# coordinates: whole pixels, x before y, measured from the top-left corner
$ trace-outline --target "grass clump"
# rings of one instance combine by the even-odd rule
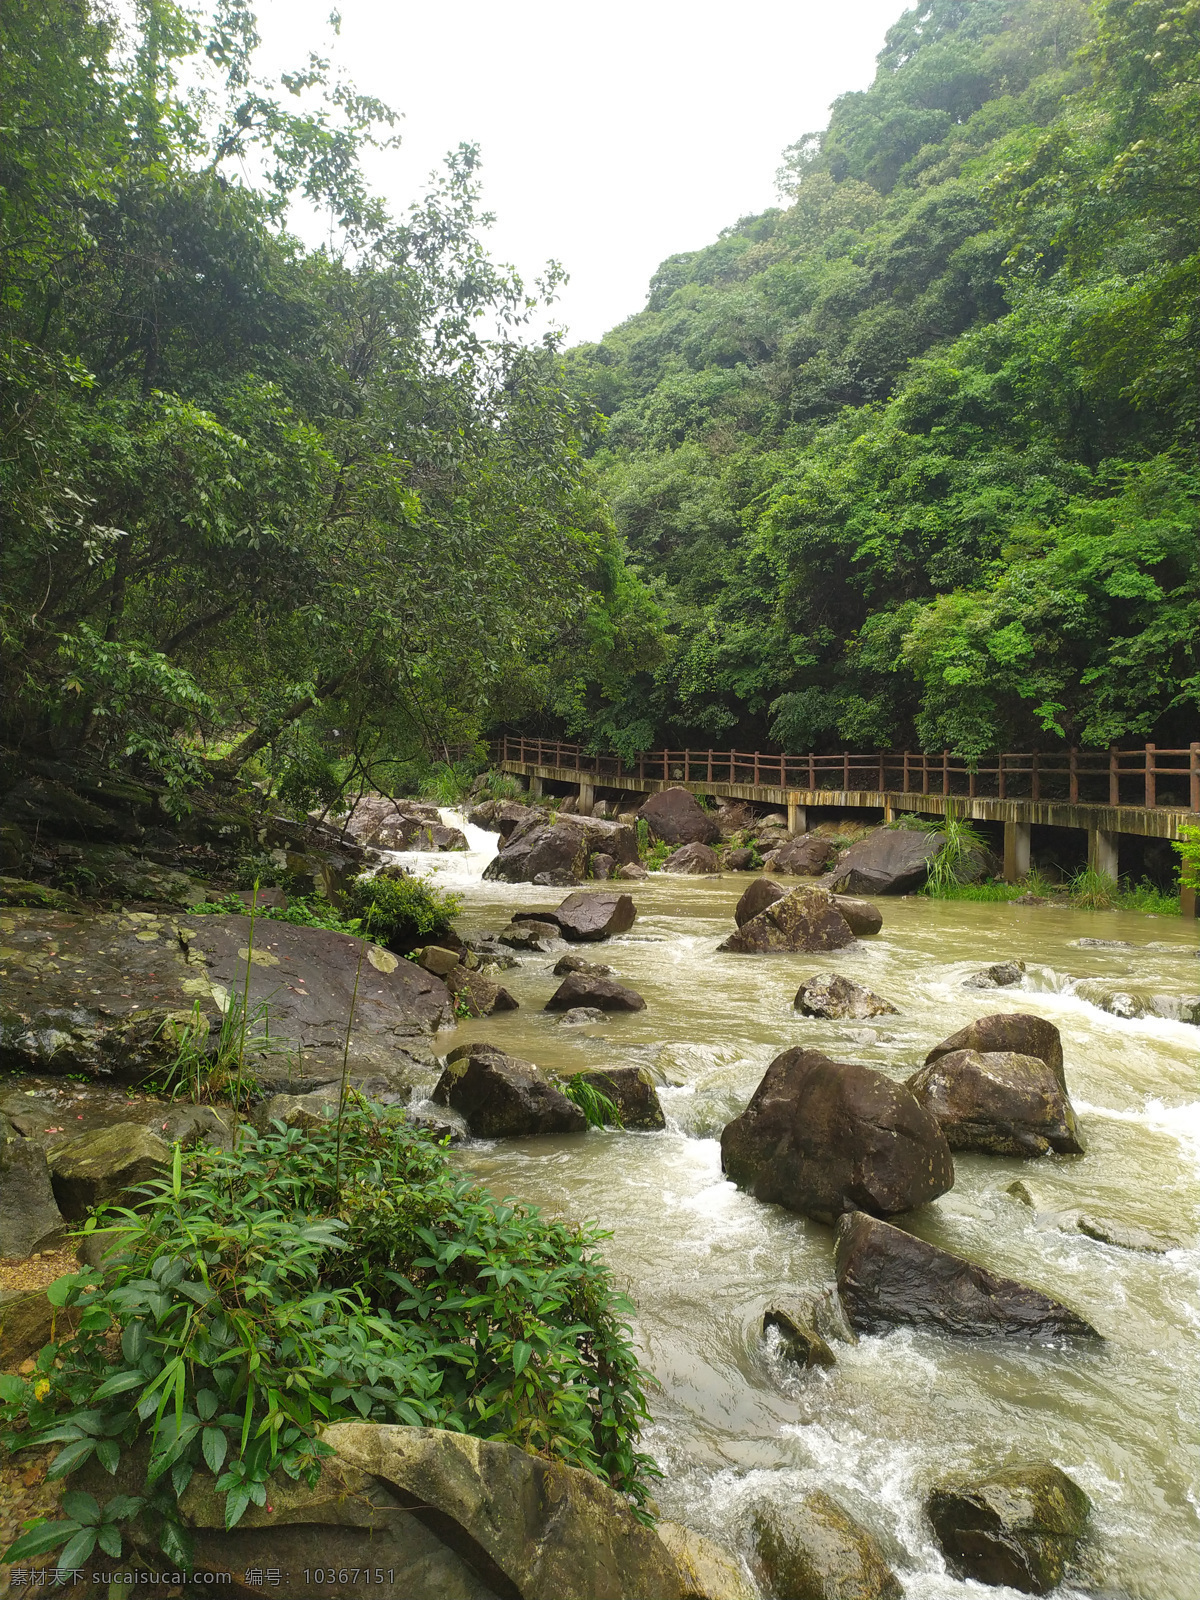
[[[617,1103],[579,1075],[563,1080],[555,1079],[556,1087],[583,1112],[589,1127],[611,1126],[621,1129],[624,1125]]]
[[[978,877],[981,862],[985,859],[987,848],[985,840],[968,820],[949,808],[945,817],[934,819],[914,819],[922,832],[944,834],[944,843],[929,864],[927,880],[922,892],[934,898],[951,898],[968,883],[969,879]]]
[[[89,1223],[119,1234],[119,1249],[101,1274],[85,1271],[57,1280],[50,1298],[79,1312],[78,1333],[41,1350],[32,1375],[0,1375],[0,1439],[10,1450],[59,1444],[48,1475],[60,1478],[94,1460],[111,1475],[132,1451],[146,1473],[143,1494],[99,1500],[77,1493],[63,1497],[64,1520],[30,1529],[0,1557],[9,1562],[63,1547],[59,1565],[80,1565],[98,1545],[111,1558],[122,1554],[122,1523],[143,1516],[170,1561],[186,1565],[191,1553],[177,1505],[196,1471],[210,1471],[232,1529],[251,1504],[263,1505],[275,1471],[313,1484],[328,1448],[318,1437],[323,1426],[344,1419],[444,1427],[510,1443],[596,1473],[642,1509],[654,1464],[635,1448],[647,1412],[644,1385],[625,1319],[630,1311],[596,1250],[604,1235],[595,1228],[550,1221],[532,1208],[504,1201],[453,1172],[433,1137],[352,1097],[338,1122],[313,1129],[244,1130],[235,1152],[202,1148],[185,1161],[177,1145],[171,1179],[144,1186],[138,1211],[112,1207]]]
[[[439,889],[427,877],[359,877],[350,887],[346,896],[346,907],[357,915],[356,927],[368,926],[373,937],[392,948],[404,953],[451,929],[452,920],[461,909],[462,897]]]

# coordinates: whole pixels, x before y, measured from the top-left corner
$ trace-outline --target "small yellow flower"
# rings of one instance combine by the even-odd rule
[[[42,1378],[34,1386],[34,1395],[37,1400],[42,1400],[49,1393],[50,1385],[48,1379]]]

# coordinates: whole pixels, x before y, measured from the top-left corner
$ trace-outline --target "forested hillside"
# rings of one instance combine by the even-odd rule
[[[826,132],[801,138],[786,154],[779,209],[741,220],[706,249],[666,260],[653,279],[646,309],[569,359],[572,384],[610,419],[595,462],[618,525],[661,610],[656,625],[641,594],[625,585],[626,620],[643,626],[643,650],[562,692],[558,711],[570,729],[629,751],[657,740],[788,748],[947,746],[969,757],[990,749],[1195,738],[1200,687],[1197,557],[1200,162],[1200,9],[1194,0],[931,0],[907,12],[889,32],[872,88],[837,100]]]

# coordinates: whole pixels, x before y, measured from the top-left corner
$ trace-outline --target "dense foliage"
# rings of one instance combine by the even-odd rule
[[[522,328],[538,299],[511,271],[492,264],[480,243],[476,151],[462,147],[402,221],[391,218],[365,188],[358,163],[365,148],[390,142],[395,113],[356,92],[316,56],[272,86],[255,78],[256,21],[243,0],[212,0],[210,15],[154,0],[112,13],[98,0],[13,0],[0,10],[0,91],[5,123],[0,173],[0,622],[0,740],[122,760],[140,758],[184,784],[204,756],[256,761],[297,804],[332,799],[348,777],[385,778],[387,762],[470,744],[487,720],[529,709],[560,649],[579,655],[580,631],[622,570],[620,551],[580,450],[590,415],[564,391],[554,340],[531,344]],[[307,250],[284,226],[295,203],[328,218],[328,244]]]
[[[263,1504],[273,1471],[314,1482],[325,1447],[318,1437],[322,1425],[342,1419],[437,1426],[508,1441],[599,1474],[641,1506],[650,1462],[634,1449],[645,1410],[643,1379],[622,1318],[628,1310],[595,1252],[598,1231],[550,1221],[529,1207],[498,1201],[451,1170],[439,1145],[392,1113],[381,1116],[351,1104],[340,1128],[242,1130],[235,1154],[206,1149],[176,1158],[172,1181],[147,1187],[148,1204],[99,1219],[119,1231],[116,1269],[59,1280],[54,1298],[80,1314],[78,1335],[45,1347],[30,1378],[0,1377],[9,1448],[58,1442],[50,1476],[62,1476],[93,1460],[114,1475],[126,1455],[135,1459],[141,1493],[100,1500],[79,1488],[63,1498],[67,1519],[34,1528],[6,1553],[10,1559],[63,1547],[59,1565],[79,1565],[95,1548],[121,1554],[121,1522],[144,1515],[172,1561],[189,1559],[176,1504],[197,1470],[213,1473],[232,1528],[250,1503]]]
[[[890,30],[872,87],[837,100],[827,131],[792,146],[779,178],[785,206],[741,221],[707,249],[667,259],[653,279],[647,309],[569,359],[574,383],[610,417],[598,464],[618,525],[656,590],[665,623],[658,660],[609,661],[604,676],[581,670],[559,696],[562,725],[631,751],[647,743],[950,748],[970,758],[988,749],[1143,740],[1178,746],[1193,737],[1200,694],[1198,529],[1200,414],[1200,7],[1181,0],[923,0]]]

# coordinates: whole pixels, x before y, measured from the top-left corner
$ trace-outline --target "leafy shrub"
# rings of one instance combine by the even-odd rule
[[[474,767],[465,763],[436,763],[423,777],[419,786],[420,796],[440,806],[455,807],[460,806],[470,793],[476,772]]]
[[[113,1474],[128,1451],[145,1453],[145,1493],[97,1504],[85,1496],[63,1501],[68,1520],[32,1529],[4,1554],[8,1561],[63,1546],[70,1565],[85,1560],[98,1542],[107,1555],[120,1555],[120,1522],[146,1515],[171,1561],[186,1562],[189,1544],[176,1505],[196,1470],[209,1468],[232,1528],[250,1503],[263,1505],[273,1471],[314,1483],[324,1454],[319,1428],[340,1418],[439,1426],[507,1441],[596,1473],[642,1508],[653,1463],[634,1449],[647,1412],[641,1372],[623,1319],[630,1309],[595,1250],[605,1236],[593,1227],[549,1221],[532,1208],[497,1200],[450,1169],[441,1146],[394,1112],[378,1114],[354,1100],[337,1126],[244,1133],[236,1152],[201,1149],[186,1165],[177,1146],[171,1180],[144,1186],[141,1210],[111,1208],[96,1220],[121,1235],[105,1274],[79,1272],[52,1285],[51,1298],[82,1313],[75,1337],[43,1348],[30,1377],[0,1376],[0,1441],[12,1449],[59,1443],[49,1476],[62,1477],[93,1458]]]
[[[259,903],[254,907],[255,917],[284,922],[296,926],[303,926],[356,935],[362,932],[362,919],[344,917],[322,898],[309,896],[290,899],[287,908],[274,907]],[[219,899],[196,903],[189,908],[189,915],[248,915],[251,907],[232,893]]]
[[[1180,881],[1183,886],[1200,892],[1200,827],[1185,825],[1180,830],[1180,838],[1173,842],[1173,847],[1180,857]]]
[[[356,914],[359,926],[365,926],[373,936],[395,949],[405,951],[425,942],[429,937],[447,932],[462,906],[461,896],[438,889],[427,877],[359,877],[351,886],[346,896],[346,906]]]

